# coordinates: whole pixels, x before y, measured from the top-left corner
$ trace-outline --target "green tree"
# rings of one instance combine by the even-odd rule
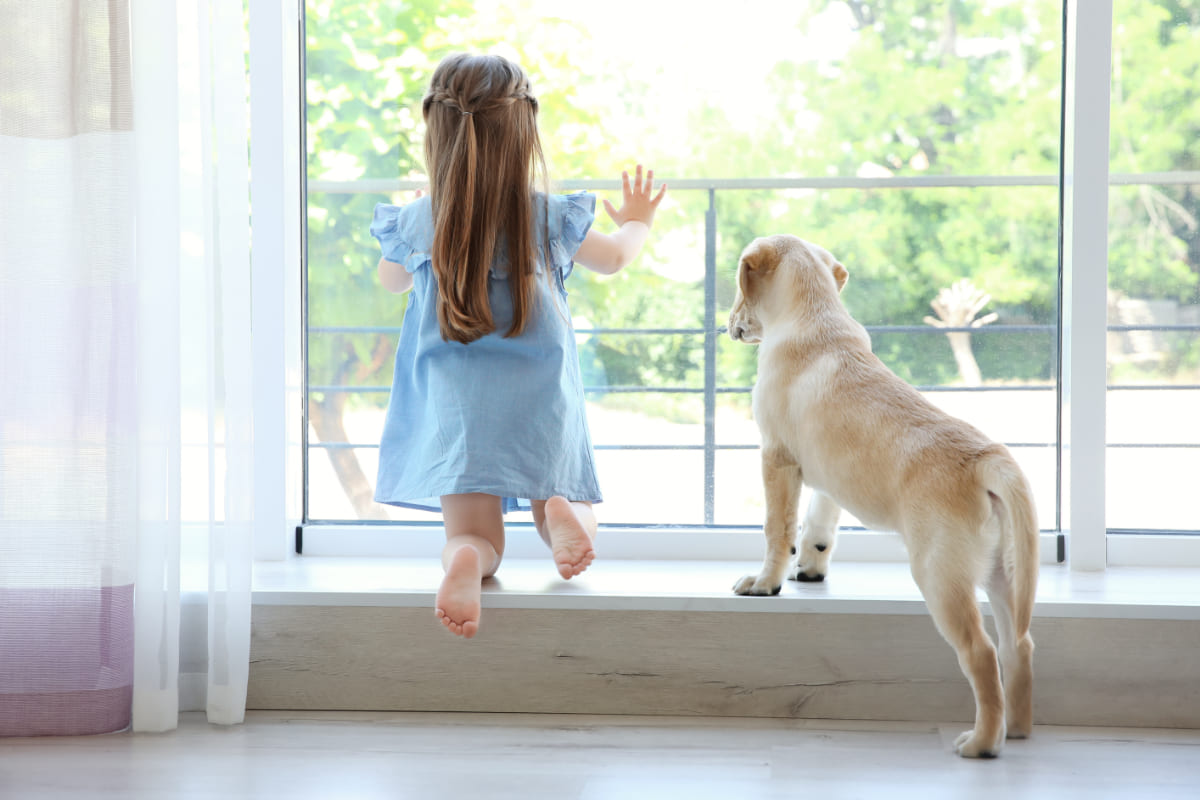
[[[1111,168],[1114,173],[1193,171],[1200,169],[1200,2],[1167,1],[1150,3],[1119,0],[1114,5],[1114,33],[1111,132]],[[1113,188],[1110,198],[1110,285],[1137,297],[1200,302],[1200,185],[1162,185]]]
[[[782,62],[771,76],[780,114],[761,139],[783,143],[793,172],[807,176],[1023,174],[1054,174],[1058,165],[1060,47],[1057,3],[1017,2],[1004,6],[974,2],[851,2],[855,29],[843,56],[832,63]],[[967,276],[993,296],[1004,321],[1053,322],[1056,308],[1057,194],[1053,188],[833,190],[811,193],[759,230],[791,231],[825,245],[847,265],[852,278],[843,298],[856,317],[867,324],[919,325],[939,289]],[[904,378],[919,383],[943,383],[958,374],[950,348],[941,336],[877,335],[875,351]],[[1019,342],[1010,337],[978,336],[975,346],[986,374],[1011,378],[1049,378],[1053,373],[1054,346],[1048,335]]]
[[[782,59],[770,77],[777,114],[750,134],[739,131],[725,109],[701,109],[696,115],[697,138],[679,160],[757,176],[1053,175],[1058,171],[1061,91],[1061,6],[1044,0],[1021,0],[1001,5],[970,0],[813,3],[799,29],[836,6],[848,9],[854,29],[843,55],[828,61]],[[788,231],[825,245],[847,264],[852,276],[844,298],[854,315],[867,324],[918,325],[939,290],[966,276],[993,296],[1001,323],[1053,323],[1057,315],[1058,191],[1053,187],[793,192],[721,192],[717,198],[721,229],[718,260],[722,299],[732,293],[732,262],[753,236]],[[1200,4],[1193,0],[1119,1],[1114,13],[1113,172],[1196,170],[1200,149]],[[1109,267],[1112,285],[1138,297],[1198,302],[1200,196],[1195,185],[1113,187]],[[974,345],[985,376],[995,379],[1047,379],[1055,375],[1054,342],[1051,334],[977,335]],[[903,378],[920,383],[943,383],[957,376],[951,350],[942,336],[876,335],[875,349]],[[735,350],[723,355],[722,375],[752,375],[751,355]]]

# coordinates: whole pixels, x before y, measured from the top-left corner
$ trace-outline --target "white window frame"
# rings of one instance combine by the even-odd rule
[[[1060,532],[1068,535],[1066,561],[1072,571],[1095,571],[1118,565],[1200,566],[1200,537],[1108,534],[1105,519],[1106,312],[1109,161],[1109,124],[1112,0],[1081,3],[1065,0],[1063,151],[1060,400],[1061,438]],[[294,554],[301,524],[302,294],[301,254],[305,232],[300,193],[305,160],[301,148],[301,0],[249,0],[250,31],[253,270],[255,409],[256,558],[282,560]],[[757,560],[761,555],[761,538],[723,529],[637,528],[604,529],[606,558]],[[303,551],[308,554],[377,555],[430,558],[440,551],[442,535],[438,527],[393,524],[305,526]],[[895,535],[849,530],[839,535],[839,559],[903,561],[904,551]],[[511,536],[509,556],[543,555],[542,546],[532,530]],[[1043,562],[1057,561],[1058,531],[1042,535]]]
[[[301,0],[249,0],[249,73],[251,114],[252,340],[254,411],[255,559],[284,560],[294,553],[290,532],[302,522],[300,436],[302,423],[301,280],[300,268],[304,231],[301,196],[302,174],[306,161],[300,147],[301,99]]]

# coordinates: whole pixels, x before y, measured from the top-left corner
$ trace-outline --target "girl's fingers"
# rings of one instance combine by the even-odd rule
[[[615,219],[631,201],[646,202],[653,208],[658,205],[665,195],[667,187],[665,183],[660,186],[658,192],[654,192],[653,185],[654,173],[653,169],[645,169],[642,164],[637,164],[632,179],[628,170],[622,171],[623,206],[621,210],[616,209],[608,200],[604,199],[605,210]]]

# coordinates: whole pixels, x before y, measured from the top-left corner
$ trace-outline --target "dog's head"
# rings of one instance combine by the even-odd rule
[[[839,301],[838,295],[848,279],[848,271],[826,249],[790,235],[775,235],[755,239],[742,252],[739,264],[737,292],[729,320],[728,332],[733,339],[751,343],[760,342],[766,329],[783,315],[793,317],[807,309]]]

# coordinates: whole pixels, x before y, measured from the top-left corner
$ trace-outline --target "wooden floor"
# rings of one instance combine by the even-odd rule
[[[371,800],[378,798],[522,800],[736,800],[742,798],[972,798],[1054,798],[1121,798],[1127,800],[1200,797],[1200,732],[1158,729],[1039,727],[1030,741],[1011,742],[997,761],[967,761],[951,754],[951,743],[962,725],[720,718],[349,712],[251,712],[244,725],[231,728],[210,727],[199,714],[186,714],[179,730],[171,734],[0,740],[0,797],[27,800],[46,798],[166,798]]]

